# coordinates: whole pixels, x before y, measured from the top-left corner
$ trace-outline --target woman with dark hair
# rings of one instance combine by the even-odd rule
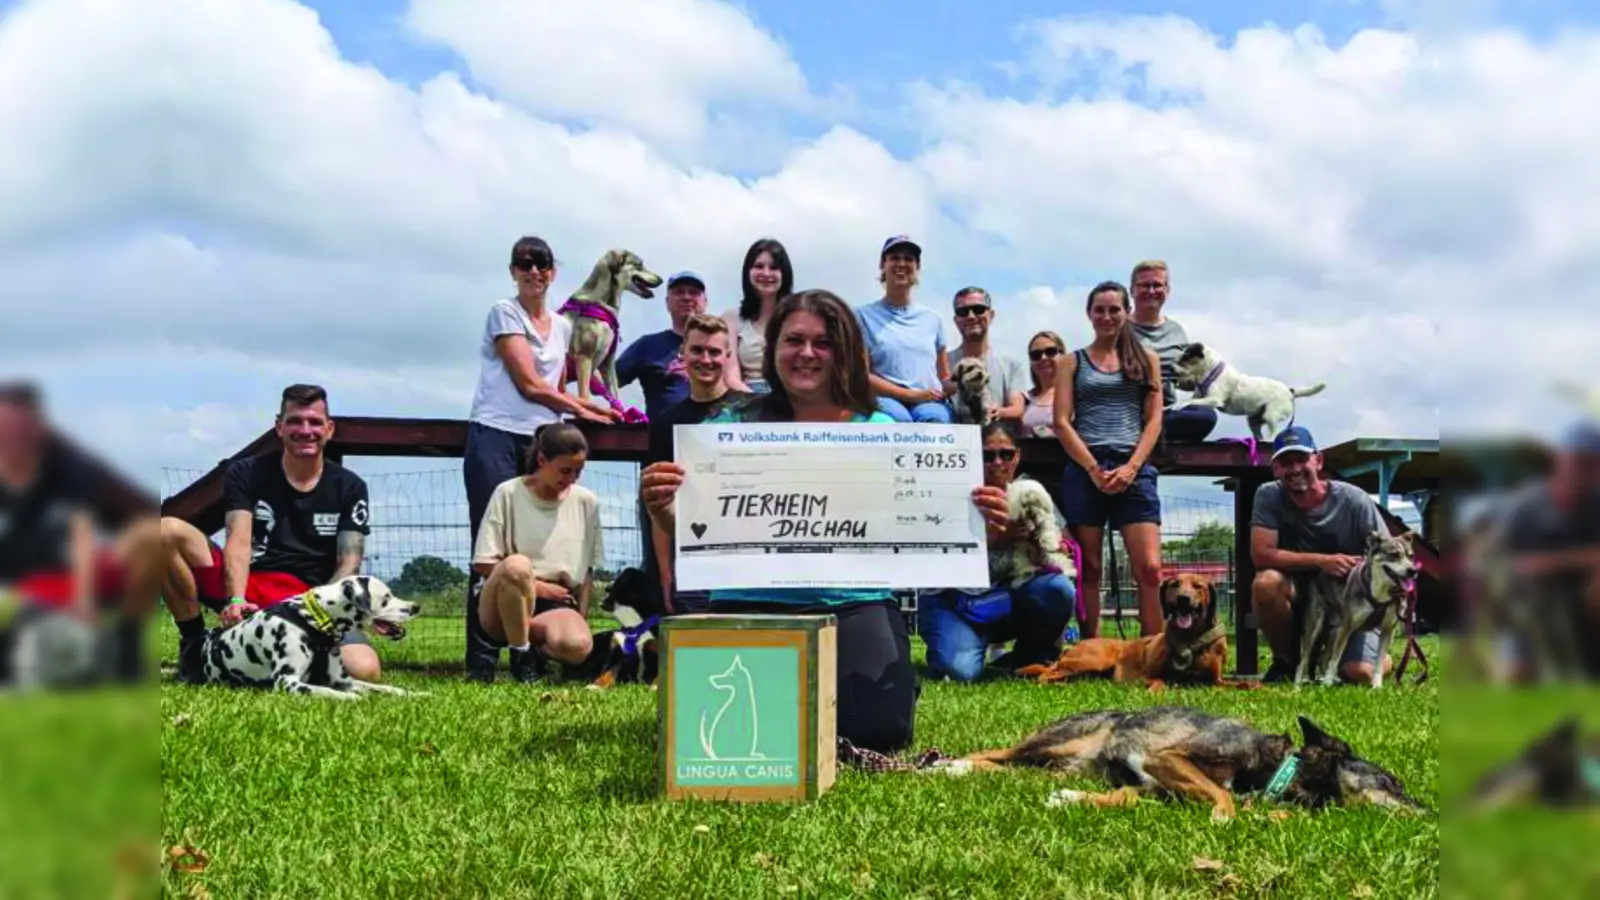
[[[762,372],[766,330],[777,302],[793,292],[794,274],[787,251],[777,239],[763,238],[751,244],[744,258],[742,280],[742,297],[738,309],[724,314],[732,340],[732,358],[725,368],[725,383],[731,391],[763,395],[769,391],[769,384]]]
[[[567,318],[548,309],[547,293],[556,276],[556,263],[550,244],[538,236],[524,236],[516,241],[510,253],[509,271],[516,295],[495,301],[487,314],[478,347],[480,370],[468,420],[463,460],[463,476],[469,516],[469,540],[475,541],[489,498],[498,485],[516,476],[536,430],[567,415],[598,422],[615,421],[621,417],[614,411],[597,409],[562,391],[572,330]],[[476,608],[479,578],[469,578],[466,605],[466,664],[470,676],[491,677],[499,655],[479,628]]]
[[[1103,532],[1108,523],[1122,534],[1138,593],[1141,630],[1147,636],[1163,628],[1158,596],[1160,576],[1160,507],[1156,470],[1147,461],[1161,432],[1163,399],[1160,364],[1156,354],[1144,345],[1131,326],[1129,293],[1119,282],[1107,281],[1090,290],[1086,310],[1095,334],[1092,343],[1058,362],[1054,406],[1054,425],[1058,439],[1069,457],[1062,484],[1063,513],[1082,552],[1082,588],[1086,621],[1082,637],[1096,637],[1099,630],[1099,586],[1103,564]]]
[[[577,483],[586,462],[588,447],[583,433],[569,422],[541,426],[529,448],[525,475],[505,481],[493,492],[475,542],[472,569],[485,580],[478,608],[478,621],[494,647],[509,646],[511,674],[517,681],[536,680],[548,657],[573,665],[584,662],[593,644],[587,621],[595,569],[604,563],[604,550],[598,498],[593,491]]]
[[[925,595],[918,612],[918,632],[927,647],[926,662],[929,673],[959,681],[974,681],[983,673],[988,646],[1016,641],[1007,661],[995,663],[1011,671],[1032,664],[1051,664],[1058,656],[1064,631],[1075,609],[1076,592],[1070,560],[1063,558],[1059,567],[1044,566],[1018,572],[1013,554],[1017,540],[1027,540],[1028,520],[1020,519],[1010,524],[1004,537],[990,543],[991,587],[983,591],[945,590]],[[984,483],[1004,491],[1017,480],[1021,454],[1014,425],[994,421],[981,429]],[[1052,521],[1056,515],[1055,505],[1045,498]]]
[[[837,733],[857,746],[889,753],[912,742],[917,688],[905,622],[889,590],[810,588],[761,590],[711,590],[710,609],[713,613],[833,614],[838,620]],[[772,392],[726,409],[707,422],[892,422],[877,406],[862,336],[852,310],[838,296],[826,291],[811,289],[780,300],[767,327],[762,371]],[[659,462],[646,467],[641,476],[641,497],[657,529],[674,532],[674,499],[687,474],[677,462]],[[989,526],[990,539],[998,539],[1007,522],[1005,491],[982,485],[972,496]]]

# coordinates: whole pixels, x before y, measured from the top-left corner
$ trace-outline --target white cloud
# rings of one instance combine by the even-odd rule
[[[777,38],[759,27],[745,11],[715,0],[436,0],[413,0],[405,18],[409,27],[421,37],[446,45],[463,58],[474,77],[505,99],[535,113],[574,118],[623,127],[675,149],[698,145],[708,128],[708,105],[730,103],[775,104],[796,109],[807,104],[807,87],[803,73]]]
[[[815,109],[810,87],[781,42],[733,7],[703,0],[638,6],[415,3],[407,21],[415,32],[454,48],[485,93],[445,70],[412,86],[345,58],[311,11],[283,0],[48,1],[16,6],[0,26],[0,268],[0,360],[48,376],[60,407],[112,454],[140,465],[206,465],[267,424],[283,382],[320,379],[361,414],[464,415],[474,381],[477,338],[488,303],[505,292],[509,244],[530,231],[551,238],[563,267],[555,293],[571,292],[605,248],[627,245],[663,272],[689,266],[707,275],[716,311],[736,302],[739,261],[751,239],[776,234],[790,247],[802,286],[829,286],[858,304],[877,296],[876,251],[885,235],[909,231],[928,247],[922,300],[943,310],[954,287],[977,281],[997,296],[1001,346],[1020,357],[1026,336],[1049,327],[1077,346],[1089,338],[1080,305],[1088,286],[1155,255],[1174,265],[1171,314],[1243,369],[1297,383],[1326,379],[1330,390],[1304,402],[1303,417],[1329,441],[1365,433],[1416,437],[1463,425],[1542,427],[1563,415],[1544,387],[1555,375],[1578,376],[1600,318],[1600,211],[1581,198],[1600,195],[1594,118],[1578,114],[1600,91],[1600,36],[1573,31],[1540,45],[1501,31],[1366,31],[1335,47],[1312,27],[1216,35],[1180,18],[1065,19],[1031,23],[1021,64],[1044,86],[1036,96],[994,96],[962,83],[907,86],[923,137],[918,155],[899,159],[868,133],[842,126],[773,147],[769,120],[743,106]],[[773,164],[742,178],[696,157],[710,131],[753,123]],[[622,327],[630,338],[664,326],[660,302],[628,301]],[[601,19],[612,42],[585,56]]]

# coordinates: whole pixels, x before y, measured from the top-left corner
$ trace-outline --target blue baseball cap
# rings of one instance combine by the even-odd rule
[[[703,291],[706,289],[705,281],[695,272],[691,270],[682,270],[675,273],[668,278],[666,285],[669,290],[678,283],[683,282],[689,282],[695,284]]]
[[[1300,426],[1291,426],[1279,434],[1274,440],[1273,445],[1274,449],[1271,459],[1275,460],[1287,453],[1295,452],[1314,453],[1318,450],[1316,443],[1308,429]]]
[[[1572,425],[1564,432],[1560,446],[1566,452],[1600,457],[1600,423],[1581,421]]]
[[[884,243],[880,253],[880,260],[887,255],[891,249],[902,247],[908,248],[919,260],[922,254],[922,248],[908,236],[903,234],[890,237]]]

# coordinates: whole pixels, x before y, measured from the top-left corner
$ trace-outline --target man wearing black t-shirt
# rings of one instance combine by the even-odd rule
[[[357,474],[325,458],[324,449],[334,432],[324,389],[311,385],[294,385],[284,390],[275,426],[283,450],[235,461],[226,472],[223,489],[226,538],[220,549],[192,525],[179,519],[163,519],[162,531],[174,560],[164,595],[180,632],[179,680],[197,682],[203,678],[201,649],[204,632],[201,603],[217,612],[225,628],[262,608],[359,572],[363,558],[365,537],[370,534],[368,487]],[[381,674],[377,656],[362,631],[347,634],[340,658],[352,677],[375,682]]]
[[[59,616],[53,633],[64,639],[66,634],[90,649],[92,673],[67,660],[43,660],[30,676],[52,684],[56,675],[71,679],[107,674],[124,681],[140,680],[144,673],[143,625],[154,606],[159,573],[152,563],[160,538],[153,516],[135,521],[109,542],[100,541],[97,510],[102,493],[92,470],[50,445],[38,388],[29,382],[0,383],[0,683],[15,675],[10,654],[16,638],[29,624]],[[109,644],[92,645],[103,637]]]
[[[728,390],[724,377],[724,367],[730,355],[728,325],[719,317],[695,313],[685,324],[681,354],[689,379],[689,395],[650,420],[647,456],[641,466],[672,460],[674,455],[673,426],[700,424],[730,404],[736,404],[751,397],[749,393]],[[670,612],[684,612],[677,606],[698,607],[705,598],[699,593],[672,593],[672,536],[653,527],[640,502],[642,534],[647,537],[644,556],[646,574],[660,584]]]

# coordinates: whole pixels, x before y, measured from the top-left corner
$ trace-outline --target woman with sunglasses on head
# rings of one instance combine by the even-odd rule
[[[1024,395],[1024,409],[1021,419],[1022,434],[1029,437],[1055,437],[1053,404],[1057,371],[1057,359],[1066,352],[1064,342],[1058,334],[1049,330],[1039,332],[1030,339],[1028,347],[1029,368],[1032,386]]]
[[[1096,336],[1089,345],[1059,359],[1054,402],[1055,432],[1069,459],[1063,475],[1061,497],[1070,531],[1082,550],[1082,589],[1086,618],[1083,638],[1099,636],[1099,586],[1103,562],[1103,533],[1107,525],[1121,532],[1137,589],[1141,632],[1149,636],[1163,629],[1159,604],[1161,512],[1156,470],[1147,461],[1161,433],[1163,401],[1159,359],[1140,340],[1130,325],[1131,307],[1126,287],[1109,280],[1091,289],[1085,308]]]
[[[1011,562],[1012,546],[1025,537],[1025,521],[1010,520],[1005,535],[990,542],[990,561],[993,583],[987,591],[947,590],[924,596],[918,612],[918,632],[927,646],[926,662],[930,674],[964,682],[976,680],[982,674],[989,645],[1016,641],[1011,652],[995,665],[1008,671],[1032,664],[1050,664],[1058,657],[1064,631],[1076,606],[1075,571],[1040,567],[1028,573],[1014,573]],[[984,484],[1004,492],[1016,479],[1021,456],[1012,425],[996,421],[982,429]],[[1025,576],[1020,584],[1014,584],[1015,576]],[[1052,503],[1048,515],[1057,516]]]
[[[837,733],[857,746],[886,753],[905,748],[912,740],[917,689],[905,621],[889,590],[833,588],[799,588],[762,590],[711,590],[710,613],[831,614],[838,618]],[[708,423],[749,421],[837,423],[854,422],[891,423],[891,418],[877,409],[877,400],[868,375],[867,356],[855,315],[843,300],[825,290],[808,290],[780,300],[767,327],[762,371],[772,392],[718,412]],[[673,534],[676,495],[687,474],[677,462],[658,462],[642,470],[640,494],[656,528]],[[974,491],[973,500],[988,523],[991,541],[1002,535],[1008,517],[1005,491],[982,485]]]
[[[793,268],[785,248],[777,239],[763,238],[753,243],[745,255],[742,278],[742,297],[739,307],[724,315],[732,340],[730,365],[725,366],[725,383],[730,391],[760,395],[769,394],[770,388],[762,373],[766,328],[778,301],[792,293],[794,280]]]
[[[479,343],[480,372],[470,411],[463,460],[463,471],[469,511],[470,541],[476,542],[479,526],[495,488],[518,475],[536,431],[544,425],[560,421],[564,413],[588,421],[605,423],[619,420],[615,412],[585,405],[563,391],[571,327],[567,319],[548,310],[547,291],[557,275],[551,246],[542,237],[524,236],[512,248],[509,271],[516,292],[514,297],[496,301],[488,312]],[[469,675],[484,676],[494,671],[499,651],[486,640],[477,619],[475,575],[469,583],[466,614],[468,626],[467,663]]]

